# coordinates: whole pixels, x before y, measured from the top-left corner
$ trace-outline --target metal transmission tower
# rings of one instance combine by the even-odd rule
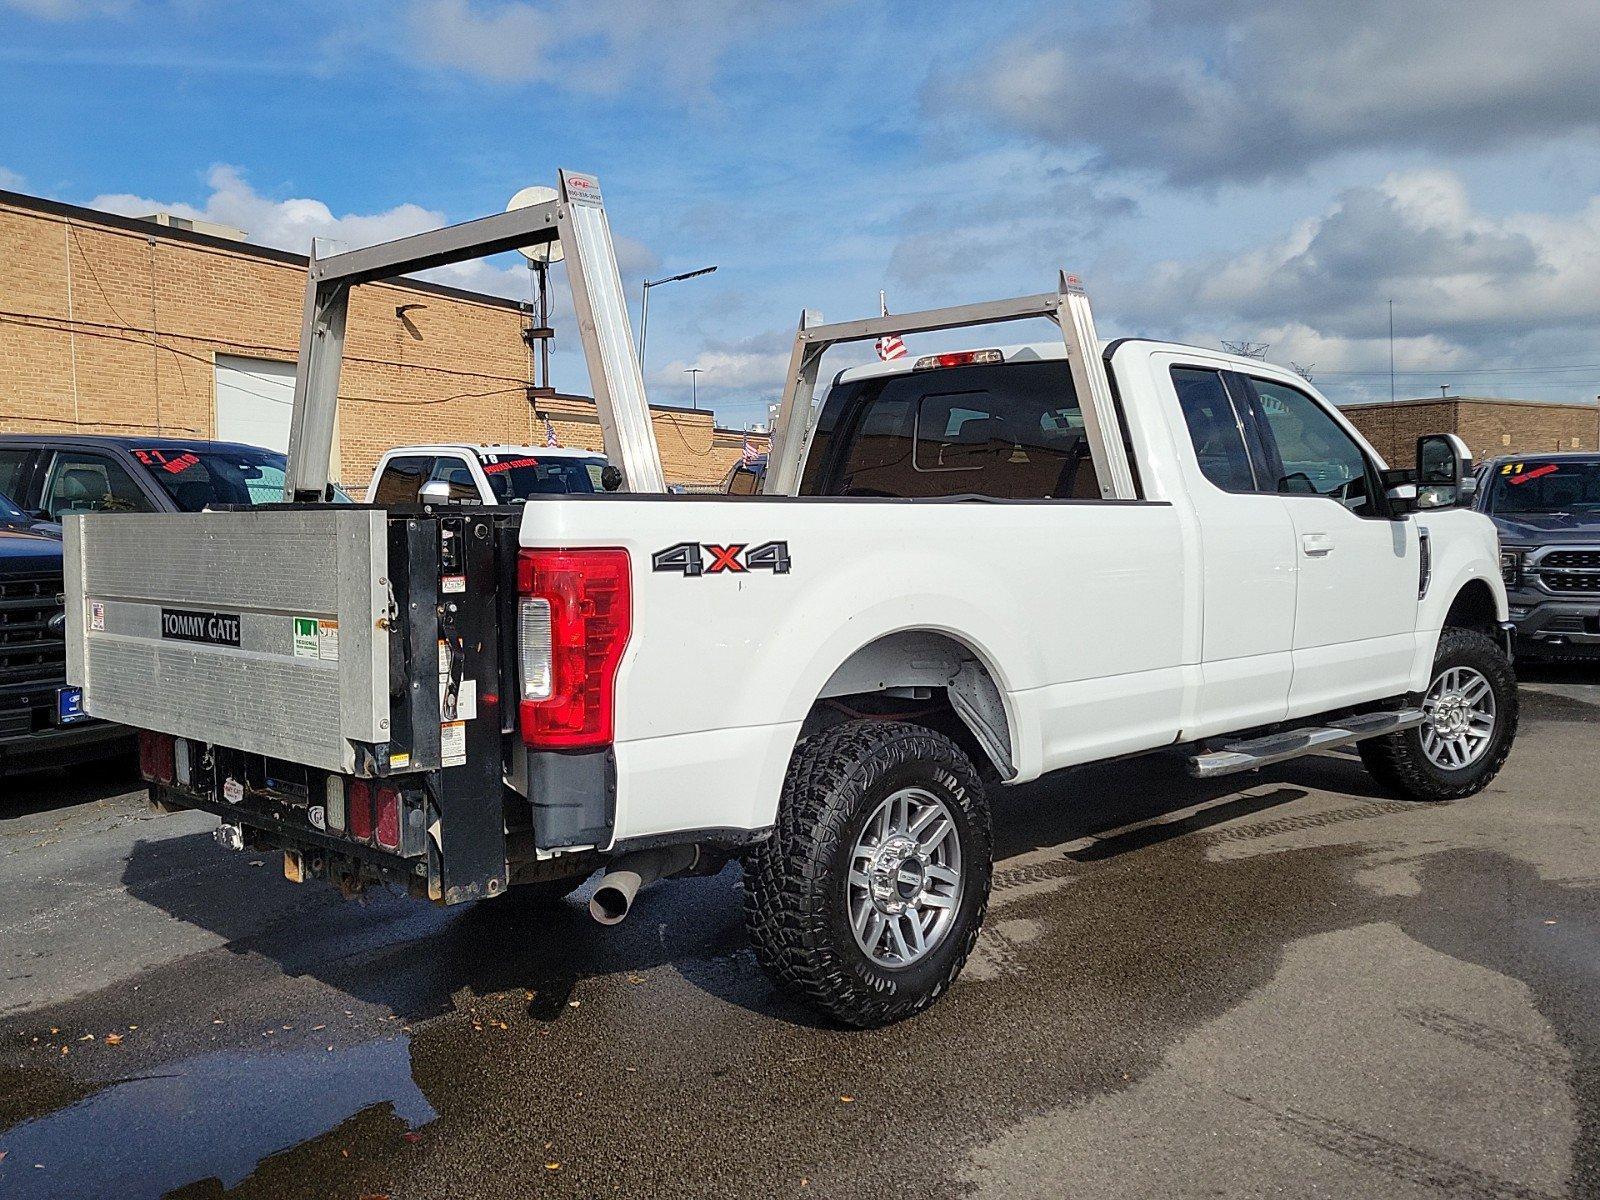
[[[1221,344],[1223,349],[1230,353],[1253,359],[1264,360],[1270,344],[1247,341],[1233,341],[1223,340]]]
[[[1293,371],[1304,380],[1309,383],[1314,381],[1313,370],[1314,364],[1299,364],[1291,360],[1289,365]]]

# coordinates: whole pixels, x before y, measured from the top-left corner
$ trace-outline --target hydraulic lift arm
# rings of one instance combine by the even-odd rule
[[[598,181],[590,175],[561,171],[557,200],[323,258],[310,257],[288,453],[285,501],[320,502],[329,498],[330,466],[350,291],[358,285],[559,239],[564,249],[577,319],[608,458],[621,469],[628,491],[664,492],[665,484],[639,364],[634,354],[626,304]]]

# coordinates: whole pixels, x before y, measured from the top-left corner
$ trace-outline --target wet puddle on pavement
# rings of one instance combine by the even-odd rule
[[[120,1200],[152,1199],[194,1181],[217,1179],[225,1190],[247,1178],[261,1160],[323,1134],[370,1106],[385,1104],[411,1129],[432,1121],[436,1114],[411,1078],[409,1039],[401,1037],[375,1041],[329,1053],[322,1048],[265,1052],[219,1051],[170,1064],[153,1073],[117,1081],[68,1107],[17,1125],[0,1136],[0,1194],[11,1200],[72,1196],[116,1196]]]

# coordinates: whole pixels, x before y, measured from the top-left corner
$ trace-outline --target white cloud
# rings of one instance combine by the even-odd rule
[[[122,194],[103,194],[90,201],[90,207],[131,216],[145,216],[162,210],[182,217],[216,222],[244,230],[253,243],[306,254],[314,237],[323,256],[437,228],[447,223],[443,212],[408,203],[372,213],[352,213],[338,216],[321,200],[301,197],[276,200],[258,193],[237,167],[219,163],[207,173],[209,193],[201,205]],[[422,277],[461,288],[522,299],[529,294],[528,272],[519,257],[509,260],[472,260],[422,273]],[[644,244],[628,237],[615,237],[615,249],[625,284],[631,286],[660,263],[658,257]],[[552,288],[564,286],[558,270]]]
[[[402,204],[377,213],[335,216],[324,202],[310,198],[271,199],[255,191],[238,167],[222,164],[212,167],[206,176],[210,192],[202,206],[125,194],[103,194],[90,201],[91,207],[136,217],[163,210],[183,217],[217,222],[245,230],[252,242],[305,254],[313,238],[328,239],[322,253],[358,247],[431,229],[446,223],[442,213],[413,204]]]
[[[506,83],[554,82],[570,91],[609,94],[642,75],[679,93],[705,93],[725,53],[734,46],[771,33],[775,24],[797,16],[797,9],[774,0],[543,0],[411,0],[406,14],[410,53],[425,63]]]
[[[23,176],[0,165],[0,189],[19,191],[23,189],[25,181]]]
[[[1329,156],[1360,149],[1422,149],[1448,153],[1474,152],[1600,129],[1600,111],[1594,103],[1593,47],[1600,42],[1600,7],[1591,0],[1544,0],[1533,7],[1494,0],[1344,0],[1134,0],[1108,21],[1042,16],[978,64],[942,75],[928,94],[933,105],[966,108],[1051,143],[1090,149],[1109,167],[1152,172],[1184,185],[1247,182],[1294,173]]]
[[[1382,371],[1388,356],[1387,300],[1395,299],[1400,332],[1395,351],[1401,367],[1440,369],[1595,360],[1592,348],[1600,332],[1600,196],[1568,214],[1515,213],[1494,217],[1475,208],[1463,182],[1449,171],[1397,172],[1376,185],[1348,188],[1321,215],[1296,225],[1264,245],[1237,253],[1163,262],[1141,278],[1116,281],[1106,288],[1107,311],[1141,331],[1214,345],[1223,336],[1270,342],[1274,361],[1315,363],[1319,371]]]

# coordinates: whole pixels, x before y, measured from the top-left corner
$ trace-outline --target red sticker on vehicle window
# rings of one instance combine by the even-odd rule
[[[175,474],[180,473],[200,463],[199,457],[191,452],[185,452],[176,458],[163,464],[162,469],[169,473]]]
[[[522,458],[484,464],[483,469],[486,474],[495,474],[507,472],[515,468],[533,467],[538,465],[538,460],[534,458]]]
[[[1557,472],[1560,467],[1556,464],[1547,464],[1509,477],[1507,481],[1509,485],[1519,485]]]

